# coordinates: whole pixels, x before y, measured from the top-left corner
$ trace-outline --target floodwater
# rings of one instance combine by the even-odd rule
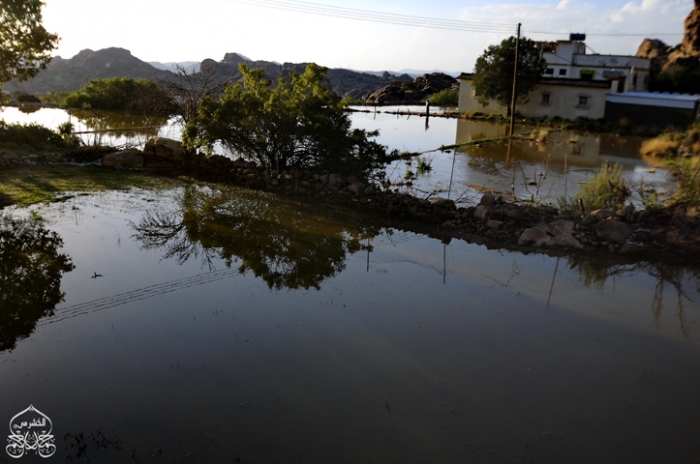
[[[187,185],[175,190],[114,192],[76,196],[64,202],[5,213],[30,222],[3,223],[1,238],[0,421],[9,421],[31,404],[50,419],[56,450],[51,460],[22,458],[27,462],[305,462],[309,463],[620,462],[690,462],[699,456],[700,398],[699,269],[646,263],[599,262],[494,249],[457,240],[444,240],[393,228],[359,214],[233,188]],[[30,221],[37,214],[45,219],[42,225]]]
[[[595,174],[596,170],[606,162],[617,163],[622,167],[623,178],[632,192],[631,202],[641,204],[641,192],[656,192],[660,200],[673,193],[673,183],[669,173],[659,161],[652,158],[643,159],[639,153],[642,137],[596,134],[579,134],[571,131],[549,132],[538,141],[513,141],[509,149],[507,141],[490,142],[442,152],[439,147],[506,136],[506,125],[480,121],[471,121],[446,118],[391,114],[398,111],[418,113],[425,108],[398,106],[373,108],[357,107],[364,112],[350,113],[353,126],[371,131],[379,131],[377,141],[392,150],[421,154],[406,160],[395,161],[386,167],[387,179],[399,189],[418,196],[436,195],[453,199],[466,204],[475,203],[487,188],[520,199],[556,204],[563,197],[572,198],[580,185]],[[16,108],[6,108],[1,116],[8,122],[36,122],[52,128],[66,121],[72,121],[85,144],[143,145],[148,138],[159,136],[180,139],[181,127],[172,119],[129,115],[99,111],[41,109],[27,114]],[[421,159],[432,166],[429,172],[419,172],[418,164]],[[533,132],[535,127],[518,126],[516,132],[522,134]],[[409,170],[415,177],[407,179]]]

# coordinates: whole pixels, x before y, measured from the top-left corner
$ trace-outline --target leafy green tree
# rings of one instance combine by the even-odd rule
[[[442,107],[457,107],[459,99],[459,93],[457,90],[449,89],[444,89],[440,91],[433,94],[429,99],[430,103]]]
[[[35,76],[41,69],[45,69],[51,59],[50,53],[56,46],[59,40],[58,35],[47,32],[42,25],[42,12],[43,2],[39,0],[0,0],[0,85],[12,79],[25,80]]]
[[[156,82],[148,79],[142,79],[136,80],[129,77],[114,77],[90,80],[89,84],[78,91],[69,93],[62,102],[64,107],[80,109],[94,109],[131,112],[141,114],[152,114],[169,113],[172,109],[168,96]]]
[[[696,94],[700,93],[700,72],[686,67],[673,67],[660,72],[651,78],[649,85],[649,91],[684,93]]]
[[[200,103],[197,116],[189,121],[183,135],[183,140],[188,148],[203,148],[211,154],[215,143],[220,142],[231,151],[277,169],[314,167],[365,177],[376,174],[386,159],[386,148],[368,139],[376,134],[357,129],[352,130],[350,120],[341,98],[321,84],[327,70],[310,63],[304,74],[293,73],[290,80],[280,78],[275,88],[267,78],[263,69],[250,69],[243,64],[239,68],[243,76],[243,85],[227,86],[222,97],[218,100],[207,96]]]
[[[485,106],[492,100],[508,108],[512,98],[516,43],[515,36],[504,40],[498,45],[490,45],[477,60],[472,84],[481,104]],[[522,37],[519,44],[518,68],[516,94],[517,100],[523,100],[529,92],[535,89],[538,82],[546,69],[546,63],[532,40]]]

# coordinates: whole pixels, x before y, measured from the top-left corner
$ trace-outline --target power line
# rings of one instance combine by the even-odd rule
[[[311,14],[330,17],[380,23],[466,32],[474,32],[504,34],[512,34],[517,27],[513,24],[484,22],[480,21],[471,21],[449,20],[437,18],[388,13],[360,9],[332,6],[298,0],[225,0],[229,2],[294,12]],[[587,36],[608,37],[639,37],[682,36],[684,33],[587,33]],[[540,34],[566,36],[569,32],[537,31],[525,31],[530,34]]]
[[[461,21],[399,14],[391,14],[358,9],[330,6],[294,0],[227,0],[229,2],[289,11],[341,18],[390,24],[470,32],[509,34],[514,32],[515,26],[511,24]]]

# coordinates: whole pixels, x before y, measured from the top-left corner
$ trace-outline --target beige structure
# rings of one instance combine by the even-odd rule
[[[556,78],[558,79],[542,79],[539,83],[537,88],[529,93],[526,101],[519,101],[516,108],[518,112],[527,117],[560,117],[564,119],[575,119],[579,117],[584,117],[592,119],[604,118],[607,95],[610,91],[611,81],[597,80]],[[506,113],[506,108],[491,100],[487,106],[482,106],[472,86],[473,74],[464,73],[460,75],[459,112],[466,113],[476,112],[491,113]]]

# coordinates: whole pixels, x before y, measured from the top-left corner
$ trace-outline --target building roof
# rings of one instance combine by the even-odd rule
[[[614,103],[618,103],[635,105],[682,108],[694,108],[696,104],[700,101],[700,95],[654,92],[648,92],[633,91],[621,93],[612,93],[608,95],[607,101]]]
[[[594,80],[586,79],[564,78],[541,78],[537,85],[550,85],[567,86],[591,88],[611,88],[611,81],[607,80]],[[458,79],[463,80],[473,80],[473,73],[461,73]]]

